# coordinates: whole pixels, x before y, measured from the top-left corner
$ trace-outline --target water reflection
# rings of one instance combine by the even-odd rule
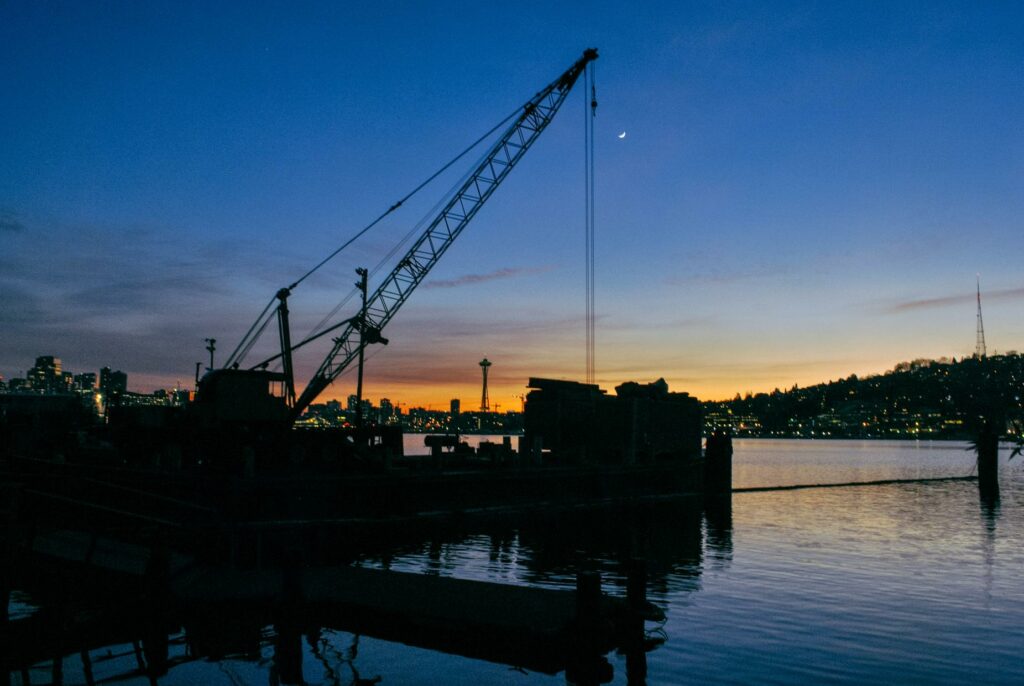
[[[704,512],[707,541],[708,556],[717,569],[725,569],[732,560],[733,548],[732,494],[721,494],[706,499]]]
[[[20,669],[57,655],[75,655],[74,677],[67,681],[94,683],[97,661],[90,656],[98,647],[127,641],[132,647],[122,662],[125,673],[156,682],[181,665],[198,660],[211,660],[230,681],[234,663],[252,664],[270,684],[303,684],[312,672],[325,683],[372,684],[389,678],[388,673],[363,676],[357,662],[361,634],[552,674],[563,671],[569,684],[605,684],[615,676],[604,647],[591,646],[565,654],[555,643],[547,647],[530,638],[522,646],[483,644],[430,635],[281,598],[248,602],[220,602],[188,607],[165,595],[124,596],[122,605],[90,586],[69,587],[65,596],[36,595],[35,602],[44,607],[35,617],[47,626],[33,636],[31,652],[7,656],[9,668]],[[732,555],[731,502],[728,497],[704,504],[698,499],[676,499],[649,504],[563,511],[549,517],[536,513],[514,526],[500,522],[472,527],[440,526],[418,536],[378,537],[369,548],[355,549],[343,538],[334,539],[358,565],[510,584],[569,589],[582,569],[599,572],[606,592],[625,597],[632,577],[635,584],[628,595],[658,600],[699,590],[706,557],[718,565],[727,564]],[[666,636],[649,634],[642,619],[624,629],[619,645],[625,658],[624,673],[628,685],[646,684],[647,652],[661,643]],[[71,633],[49,620],[73,608],[84,609],[89,619]],[[52,659],[54,683],[64,680],[65,659]],[[644,575],[636,591],[636,569],[641,567]]]
[[[994,569],[996,557],[997,523],[1000,517],[1001,501],[998,483],[993,484],[979,481],[979,493],[981,516],[983,529],[982,550],[984,569],[983,577],[985,601],[985,606],[987,610],[991,608],[994,581]]]
[[[289,619],[274,604],[170,609],[157,625],[165,628],[167,674],[155,678],[166,686],[190,683],[280,683],[301,677],[308,683],[512,683],[526,685],[601,682],[612,668],[612,683],[788,682],[1024,683],[1020,655],[1024,609],[1019,570],[1024,567],[1024,472],[1015,462],[1003,472],[1002,493],[980,492],[974,482],[915,484],[736,495],[721,501],[670,503],[593,512],[567,511],[478,525],[441,526],[418,523],[418,532],[405,530],[385,536],[369,531],[319,535],[312,564],[344,563],[517,585],[569,589],[579,568],[600,571],[605,590],[625,597],[630,561],[647,560],[649,599],[668,610],[664,644],[650,652],[609,653],[568,670],[564,661],[545,671],[506,656],[500,664],[383,639],[346,617],[313,610]],[[30,653],[33,683],[48,683],[54,675],[50,660],[57,651],[69,656],[57,672],[66,683],[84,683],[82,652],[91,663],[94,682],[107,682],[121,674],[135,684],[145,683],[148,664],[160,665],[160,642],[145,639],[143,612],[120,612],[100,603],[95,608],[77,604],[69,616],[96,613],[88,640],[78,643],[84,632],[56,637],[45,632]],[[824,467],[807,479],[845,481],[900,476],[965,474],[963,446],[845,446],[849,454],[841,460],[838,443],[827,443],[819,456]],[[760,483],[784,483],[814,457],[814,444],[785,460],[781,443],[769,442],[763,456],[737,452],[747,477]],[[640,644],[651,648],[657,625],[648,622]],[[11,680],[18,684],[19,661]]]

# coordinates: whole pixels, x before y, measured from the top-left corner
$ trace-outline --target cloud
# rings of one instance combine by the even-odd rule
[[[684,286],[710,284],[715,285],[726,285],[755,280],[787,279],[795,275],[797,271],[793,265],[783,264],[775,264],[773,265],[754,265],[744,270],[740,268],[727,270],[715,268],[706,271],[668,277],[663,280],[664,284],[670,286]]]
[[[422,288],[453,288],[468,285],[472,285],[497,280],[511,278],[523,275],[544,273],[551,270],[551,267],[524,268],[506,267],[484,274],[468,274],[451,279],[427,281]]]
[[[0,232],[6,232],[17,233],[25,230],[25,225],[17,217],[14,212],[0,210]]]
[[[900,313],[924,309],[939,308],[956,305],[961,306],[974,302],[976,297],[976,292],[969,292],[964,294],[903,301],[887,306],[886,311],[890,313]],[[1010,300],[1024,297],[1024,288],[1015,288],[983,292],[983,300],[987,301],[994,300]]]

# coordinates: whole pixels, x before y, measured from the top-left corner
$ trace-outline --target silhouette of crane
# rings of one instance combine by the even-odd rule
[[[290,286],[279,290],[243,338],[222,369],[211,371],[200,384],[198,400],[208,397],[219,403],[231,403],[233,389],[252,389],[259,385],[244,380],[262,372],[271,384],[284,383],[287,424],[293,422],[320,394],[358,358],[367,345],[387,342],[381,332],[552,120],[577,81],[597,55],[596,49],[587,49],[572,65],[485,136],[512,121],[449,198],[393,269],[370,296],[363,292],[363,303],[359,313],[292,345],[289,332],[287,300],[295,287],[449,167],[484,138],[468,148]],[[294,350],[325,335],[339,330],[332,347],[298,398],[293,395],[294,381],[291,357]],[[246,370],[236,369],[240,361],[276,314],[278,321],[281,352]],[[281,375],[266,371],[269,363],[279,359],[283,362]],[[256,403],[268,416],[272,414],[267,403]],[[219,393],[215,389],[219,384],[229,390]],[[233,371],[240,378],[232,381]]]

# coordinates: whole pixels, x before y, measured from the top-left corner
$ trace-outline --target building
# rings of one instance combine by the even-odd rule
[[[451,399],[450,404],[450,413],[453,419],[459,416],[461,407],[460,399]]]
[[[629,381],[616,387],[616,396],[610,396],[596,385],[557,380],[530,378],[525,410],[525,439],[528,446],[540,445],[564,462],[619,463],[628,464],[666,459],[697,458],[701,456],[702,410],[699,401],[685,393],[670,393],[664,379],[645,385]]]
[[[62,371],[61,359],[51,356],[41,356],[36,358],[35,365],[26,373],[26,380],[29,387],[33,390],[43,393],[58,393],[70,390],[65,384],[65,376]]]
[[[97,383],[97,373],[89,372],[76,375],[73,378],[73,386],[75,390],[84,391],[92,391],[96,389]]]
[[[99,381],[99,390],[106,395],[117,394],[124,394],[127,390],[127,377],[126,373],[119,371],[113,371],[108,367],[103,367],[100,372]]]

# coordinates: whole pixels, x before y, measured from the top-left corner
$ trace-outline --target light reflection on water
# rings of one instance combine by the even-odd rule
[[[1001,498],[982,501],[975,482],[940,482],[735,494],[730,508],[665,507],[643,512],[593,513],[551,521],[539,519],[510,528],[451,532],[364,555],[359,564],[497,582],[567,588],[580,564],[602,570],[606,591],[623,594],[622,559],[631,555],[646,557],[650,568],[649,598],[667,610],[666,643],[648,655],[648,684],[709,683],[814,683],[827,682],[1024,683],[1024,480],[1022,457],[1008,463],[1003,453]],[[963,475],[971,472],[975,460],[964,444],[860,441],[736,440],[734,478],[737,487]],[[304,667],[306,683],[330,683],[332,674],[347,684],[352,667],[365,678],[380,675],[384,684],[562,684],[565,677],[521,673],[510,668],[362,637],[355,660],[345,663],[354,637],[342,632],[324,632],[317,654],[306,645]],[[194,663],[173,669],[160,684],[268,682],[270,659],[253,663],[224,659],[218,664]],[[612,655],[616,684],[626,684],[625,658]],[[65,671],[73,684],[73,665]]]
[[[940,441],[901,441],[770,439],[740,439],[733,442],[735,450],[733,484],[736,488],[768,486],[960,476],[973,475],[976,457],[966,442]],[[1000,451],[1004,465],[1010,453],[1008,446]]]
[[[649,684],[690,682],[783,683],[833,681],[1024,683],[1024,589],[1024,468],[1002,451],[1002,494],[997,502],[982,503],[975,482],[939,482],[743,494],[733,496],[730,528],[705,515],[699,552],[669,564],[664,578],[651,584],[650,598],[668,609],[667,643],[649,655]],[[961,442],[752,440],[735,441],[734,484],[739,487],[960,476],[974,473],[974,454]],[[390,562],[391,568],[497,581],[571,587],[571,570],[538,578],[529,572],[535,553],[528,536],[507,541],[504,554],[494,556],[492,538],[483,535],[429,549],[407,551]],[[621,592],[623,580],[612,557],[596,559],[612,592]],[[615,683],[625,683],[624,659],[617,660]]]

